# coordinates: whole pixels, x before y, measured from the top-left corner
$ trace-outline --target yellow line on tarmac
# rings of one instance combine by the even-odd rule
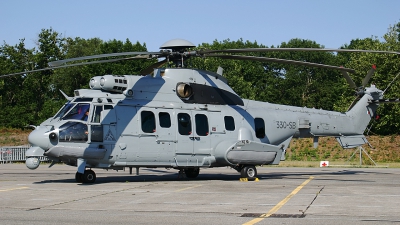
[[[189,187],[177,190],[174,192],[179,192],[194,188],[202,186],[203,185],[198,185],[190,187]]]
[[[287,196],[280,202],[267,213],[266,214],[262,214],[259,218],[256,218],[250,221],[243,224],[244,225],[253,225],[259,222],[275,213],[285,204],[296,194],[306,185],[313,179],[315,178],[311,176],[308,180],[305,181],[299,186],[295,189]]]
[[[6,189],[0,190],[0,192],[2,192],[10,191],[17,190],[26,189],[30,187],[19,187],[17,188]]]

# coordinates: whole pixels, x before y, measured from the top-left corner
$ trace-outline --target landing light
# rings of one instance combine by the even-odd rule
[[[49,138],[52,140],[58,139],[57,138],[57,134],[53,132],[49,134]]]

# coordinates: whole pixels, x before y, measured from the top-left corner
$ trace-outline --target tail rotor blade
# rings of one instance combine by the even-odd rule
[[[349,72],[347,72],[343,70],[341,70],[342,73],[344,77],[349,84],[351,88],[357,89],[357,86],[351,78],[348,73]]]
[[[370,69],[365,77],[362,82],[362,86],[365,87],[368,83],[370,79],[374,73],[376,69],[376,65],[372,65],[372,68]]]

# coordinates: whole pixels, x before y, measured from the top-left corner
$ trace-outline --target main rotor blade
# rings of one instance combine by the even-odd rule
[[[372,65],[372,67],[368,72],[366,76],[363,80],[362,82],[362,86],[365,87],[368,83],[368,82],[374,73],[376,69],[376,65]]]
[[[48,67],[41,69],[27,71],[10,74],[4,75],[0,75],[0,78],[8,77],[10,76],[21,75],[31,73],[44,71],[56,69],[63,68],[78,66],[96,64],[105,63],[121,61],[136,59],[146,59],[149,57],[140,55],[138,56],[124,58],[112,59],[106,60],[102,60],[87,62],[78,63],[65,65],[56,66],[52,67]]]
[[[162,53],[158,52],[122,52],[120,53],[116,53],[104,54],[88,56],[73,58],[72,58],[61,60],[50,62],[48,63],[50,67],[60,66],[68,62],[83,60],[94,59],[109,57],[121,56],[134,55],[147,55],[149,59],[153,55],[158,55]]]
[[[15,73],[3,75],[0,75],[0,79],[3,78],[17,75],[21,75],[30,73],[39,72],[43,71],[52,70],[53,68],[46,67],[46,68],[34,70],[27,71]]]
[[[145,69],[141,71],[141,75],[146,75],[151,73],[156,68],[158,68],[165,64],[168,60],[166,59],[164,60],[163,60],[153,64]]]
[[[226,59],[244,60],[248,60],[266,62],[272,62],[288,64],[301,65],[315,67],[332,69],[336,69],[353,73],[355,72],[353,69],[342,67],[327,65],[322,64],[314,63],[300,61],[281,59],[276,58],[258,57],[251,56],[231,55],[211,54],[206,54],[208,55],[204,55],[204,57],[214,57]]]
[[[369,53],[378,53],[395,54],[400,55],[400,52],[394,51],[387,51],[369,50],[347,49],[341,49],[319,48],[244,48],[242,49],[235,49],[213,50],[200,50],[196,52],[199,54],[220,53],[236,53],[257,52],[265,52],[292,51],[305,51],[326,52],[355,52],[362,53],[360,52]]]
[[[385,93],[392,84],[397,78],[400,74],[400,71],[396,76],[389,84],[385,89],[383,92],[383,95]]]

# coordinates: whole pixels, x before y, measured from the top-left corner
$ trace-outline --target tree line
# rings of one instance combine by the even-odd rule
[[[250,61],[229,60],[217,58],[191,58],[189,62],[190,67],[214,71],[220,66],[224,69],[224,74],[233,90],[243,98],[274,103],[314,108],[318,108],[345,112],[355,98],[354,89],[350,88],[340,71],[335,70],[285,64]],[[113,63],[87,65],[46,71],[1,78],[0,83],[0,128],[25,128],[29,125],[36,125],[55,114],[66,101],[60,90],[72,97],[75,89],[88,88],[90,77],[108,74],[120,75],[139,74],[144,69],[157,61],[155,60],[129,60]],[[148,51],[145,43],[132,43],[128,38],[124,41],[114,40],[105,41],[98,38],[89,39],[64,37],[52,28],[40,30],[36,47],[28,50],[22,38],[18,44],[11,46],[5,43],[0,46],[0,75],[44,68],[52,61],[84,56],[119,52]],[[347,67],[354,69],[355,73],[350,75],[357,85],[361,85],[363,79],[373,64],[377,65],[377,69],[370,81],[383,91],[391,84],[385,93],[385,98],[399,98],[400,79],[393,80],[400,71],[399,55],[392,54],[358,53],[304,52],[291,52],[246,53],[246,55],[287,59]],[[381,40],[376,37],[351,40],[349,44],[342,45],[343,49],[361,49],[391,51],[400,51],[400,23],[389,27],[388,31]],[[400,133],[400,104],[385,104],[380,106],[378,110],[379,120],[373,120],[370,125],[369,134],[387,135]],[[241,39],[235,41],[227,40],[199,44],[196,49],[268,48],[265,45]],[[270,48],[323,48],[324,46],[311,40],[297,39],[292,39],[287,42],[283,42],[278,46],[270,46]]]

